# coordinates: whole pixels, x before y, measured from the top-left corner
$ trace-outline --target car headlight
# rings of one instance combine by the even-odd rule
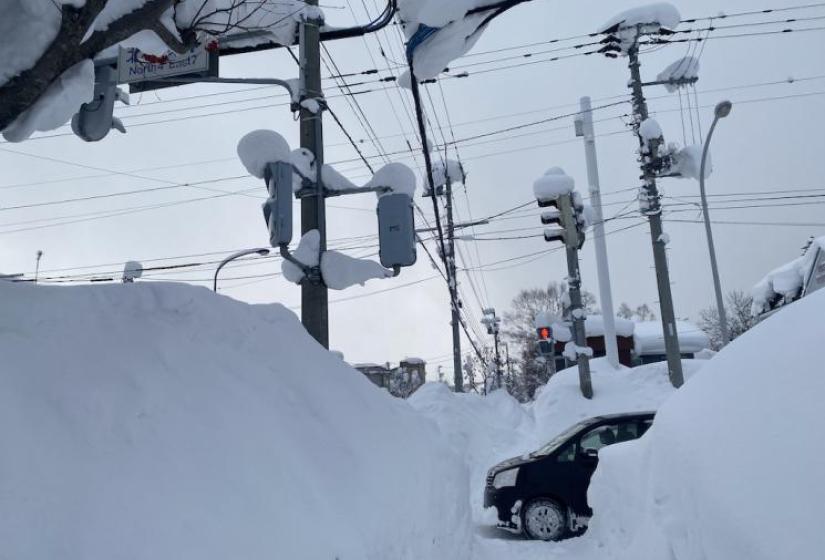
[[[500,472],[494,477],[493,486],[497,489],[508,487],[512,487],[516,485],[516,481],[519,469],[515,468]]]

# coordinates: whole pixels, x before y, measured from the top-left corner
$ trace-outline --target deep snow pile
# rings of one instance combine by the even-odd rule
[[[465,468],[457,456],[405,402],[391,398],[308,337],[294,315],[280,306],[248,306],[187,285],[147,284],[67,288],[38,287],[0,282],[0,357],[0,556],[11,559],[40,560],[59,558],[202,559],[442,559],[467,558],[471,540]]]
[[[825,449],[821,440],[825,419],[822,414],[822,397],[825,392],[822,350],[825,291],[821,291],[788,306],[732,343],[705,365],[702,372],[662,406],[650,431],[639,441],[608,447],[600,455],[600,464],[590,487],[589,500],[596,513],[588,536],[607,559],[669,558],[675,560],[743,559],[770,560],[781,558],[812,560],[821,558],[825,549],[825,535],[821,527],[825,497]]]
[[[483,489],[487,470],[502,460],[534,451],[571,426],[583,419],[604,414],[654,410],[676,390],[669,383],[666,364],[653,364],[632,369],[613,370],[603,358],[591,361],[594,398],[588,401],[580,394],[577,367],[558,372],[540,392],[533,403],[523,406],[502,390],[485,397],[474,394],[457,394],[450,392],[446,385],[435,383],[425,385],[409,399],[410,405],[436,423],[452,447],[465,457],[471,474],[471,503],[476,523],[489,521],[482,508]],[[687,360],[683,362],[686,377],[690,378],[705,362]]]

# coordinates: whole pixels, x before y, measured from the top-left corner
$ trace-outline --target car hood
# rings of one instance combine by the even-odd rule
[[[527,455],[522,455],[508,459],[497,464],[488,471],[491,473],[497,473],[526,464],[534,462],[536,459]]]

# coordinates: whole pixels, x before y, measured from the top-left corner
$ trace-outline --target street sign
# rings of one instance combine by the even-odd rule
[[[130,83],[141,82],[208,71],[210,66],[209,53],[204,45],[199,45],[184,54],[178,54],[171,50],[161,54],[146,53],[137,48],[123,48],[119,49],[118,66],[118,83]]]

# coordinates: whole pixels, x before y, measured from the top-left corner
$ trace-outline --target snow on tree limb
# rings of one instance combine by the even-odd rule
[[[179,53],[188,51],[206,36],[220,37],[233,30],[260,30],[268,32],[260,41],[287,44],[293,43],[298,22],[307,5],[298,0],[84,0],[7,0],[0,14],[0,131],[5,131],[15,120],[32,107],[65,73],[85,60],[95,59],[104,51],[146,31],[154,33],[166,47]]]

